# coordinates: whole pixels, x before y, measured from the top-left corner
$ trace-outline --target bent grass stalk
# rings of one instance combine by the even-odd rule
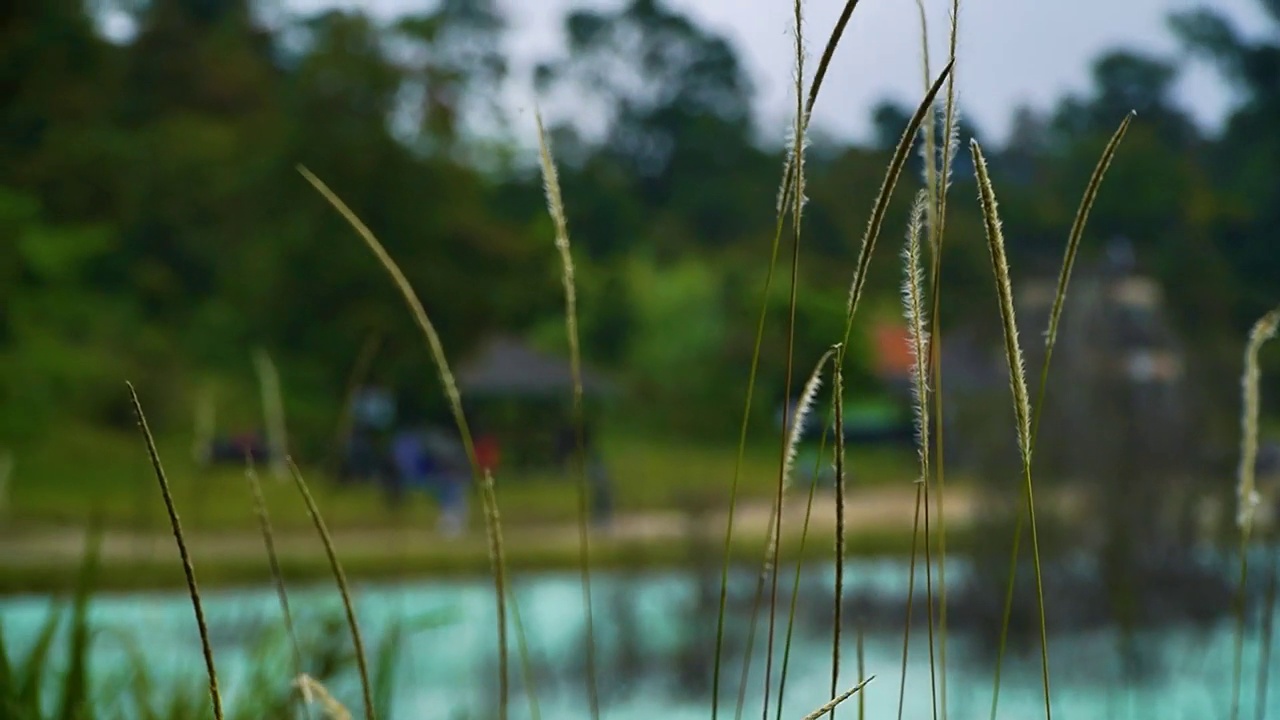
[[[1243,660],[1243,641],[1245,625],[1245,597],[1248,574],[1247,552],[1256,509],[1259,503],[1255,477],[1258,446],[1258,420],[1260,409],[1260,374],[1258,358],[1262,346],[1276,335],[1280,322],[1280,307],[1266,314],[1256,322],[1250,331],[1246,348],[1242,376],[1241,449],[1238,472],[1237,498],[1238,502],[1237,524],[1240,529],[1240,571],[1236,602],[1237,618],[1233,659],[1231,719],[1238,720],[1240,712]]]
[[[1046,334],[1045,357],[1042,364],[1031,430],[1031,445],[1034,450],[1046,397],[1050,364],[1056,344],[1059,326],[1074,265],[1092,207],[1100,190],[1104,178],[1135,115],[1132,110],[1123,120],[1104,148],[1083,194],[1068,237]],[[1016,516],[1007,586],[998,645],[990,720],[996,720],[1003,662],[1011,613],[1017,568],[1017,559],[1024,529],[1025,515],[1021,511]]]
[[[977,141],[973,140],[970,145],[978,181],[980,198],[999,303],[1018,439],[1023,468],[1026,501],[1032,541],[1033,559],[1039,614],[1041,650],[1042,679],[1046,720],[1051,720],[1051,710],[1047,636],[1041,563],[1033,493],[1030,418],[1030,407],[1021,348],[1019,343],[1009,270],[996,200],[985,158]]]
[[[590,577],[590,558],[588,522],[588,483],[586,470],[581,359],[577,317],[577,307],[574,266],[570,245],[568,227],[558,175],[540,113],[535,111],[539,148],[539,156],[548,210],[555,227],[555,244],[562,265],[562,278],[566,307],[565,313],[566,329],[570,351],[571,372],[573,385],[573,419],[578,453],[576,465],[578,480],[578,521],[580,552],[580,566],[585,614],[588,695],[592,717],[597,719],[600,715],[596,671],[596,649]]]
[[[402,295],[425,338],[436,365],[440,380],[456,424],[473,473],[473,480],[478,490],[483,484],[483,474],[477,459],[470,429],[463,410],[459,391],[437,332],[419,298],[401,270],[372,232],[338,196],[322,181],[305,167],[298,165],[298,171],[339,213],[352,227],[383,266]],[[498,647],[500,674],[499,683],[501,711],[505,719],[508,678],[505,670],[507,666],[507,646],[503,644]],[[497,507],[485,507],[486,534],[491,544],[500,542],[501,528],[492,525],[490,518],[497,516]],[[499,616],[505,615],[506,594],[500,590],[496,594],[497,612]],[[496,502],[495,496],[481,492],[482,503]]]
[[[353,643],[356,662],[360,678],[367,720],[376,720],[376,713],[368,671],[366,654],[362,636],[356,617],[347,579],[329,532],[318,507],[311,494],[300,470],[291,457],[286,457],[286,463],[324,548],[331,570],[342,600],[346,619]]]
[[[209,691],[215,720],[223,720],[223,710],[212,649],[207,625],[192,563],[168,481],[151,432],[134,386],[130,383],[126,383],[135,415],[145,442],[150,460],[159,485],[181,560],[187,585],[191,599],[202,646],[202,651],[207,671]]]

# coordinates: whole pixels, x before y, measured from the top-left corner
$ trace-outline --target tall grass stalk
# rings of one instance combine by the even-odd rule
[[[833,606],[832,671],[831,693],[834,697],[839,688],[840,667],[840,648],[843,624],[844,570],[846,553],[845,542],[845,455],[843,401],[843,370],[838,362],[833,369],[833,395],[835,446],[834,454],[836,518],[834,565],[835,584]],[[861,634],[859,631],[859,680],[863,680],[861,666]],[[864,703],[859,699],[860,710]]]
[[[376,714],[363,639],[356,616],[349,586],[330,533],[300,470],[291,458],[287,458],[286,462],[323,546],[344,607],[345,616],[352,639],[354,652],[360,679],[367,720],[376,720]]]
[[[558,175],[540,112],[535,112],[539,146],[539,155],[548,210],[555,227],[555,243],[561,262],[565,304],[566,333],[568,338],[573,386],[572,412],[577,447],[576,470],[578,481],[578,521],[582,586],[586,625],[585,650],[586,655],[588,695],[592,717],[597,719],[600,713],[596,669],[596,647],[590,577],[590,559],[588,521],[588,483],[586,467],[583,404],[583,389],[574,266],[570,245],[567,220]]]
[[[1042,679],[1046,720],[1051,720],[1051,711],[1047,632],[1045,616],[1042,573],[1033,491],[1031,445],[1030,406],[1021,347],[1019,343],[1010,276],[997,204],[985,158],[977,141],[973,139],[971,146],[996,286],[1004,335],[1006,360],[1008,365],[1018,440],[1022,461],[1027,509],[1030,526],[1040,628]]]
[[[1246,606],[1245,597],[1248,574],[1248,547],[1259,497],[1256,488],[1256,469],[1258,445],[1258,420],[1260,409],[1260,374],[1258,358],[1262,346],[1276,335],[1280,322],[1280,307],[1261,317],[1251,329],[1246,347],[1242,377],[1241,450],[1238,472],[1237,497],[1238,502],[1237,523],[1240,530],[1240,572],[1237,596],[1237,616],[1232,681],[1231,720],[1239,719],[1242,685],[1243,652]]]
[[[866,674],[864,645],[865,633],[865,624],[860,617],[857,624],[856,637],[856,655],[859,684],[865,683],[867,678]],[[858,720],[865,720],[866,711],[865,704],[865,694],[858,694]]]
[[[763,720],[768,720],[773,661],[779,580],[778,566],[784,496],[800,433],[793,430],[803,431],[804,409],[797,407],[795,417],[790,417],[791,386],[794,366],[796,313],[799,284],[799,262],[803,212],[805,201],[805,155],[807,120],[803,106],[804,68],[805,52],[803,29],[803,0],[793,0],[795,74],[794,84],[796,103],[791,150],[792,198],[791,214],[793,234],[788,312],[784,407],[781,458],[775,503],[778,518],[772,540],[771,581],[764,681]],[[825,353],[810,383],[816,392],[816,381],[827,358]],[[807,385],[800,404],[813,401]],[[795,423],[792,432],[788,433],[788,422]]]
[[[799,442],[821,384],[821,378],[824,367],[838,349],[833,346],[823,354],[803,387],[793,422],[785,439],[783,463],[772,513],[771,533],[768,539],[761,576],[770,578],[772,582],[769,625],[769,635],[766,648],[766,667],[763,718],[767,720],[770,697],[772,660],[778,585],[778,567],[781,542],[781,530],[785,496],[792,483],[794,464]]]
[[[921,517],[924,500],[925,484],[923,480],[916,480],[916,488],[915,507],[912,531],[912,537],[908,569],[908,586],[905,605],[905,616],[903,628],[903,635],[900,682],[897,715],[897,720],[903,720],[905,700],[906,679],[915,587],[915,572],[918,550]]]
[[[931,281],[932,325],[929,364],[934,384],[935,418],[943,418],[942,380],[940,347],[941,339],[940,324],[941,262],[946,223],[947,202],[951,181],[953,161],[959,145],[958,110],[956,100],[956,69],[960,0],[953,0],[950,15],[949,44],[949,60],[953,65],[953,70],[946,83],[941,169],[938,188],[936,192],[937,209],[935,213],[936,225],[930,229],[932,254]],[[948,612],[946,570],[947,556],[945,460],[942,422],[938,421],[934,459],[937,490],[939,577],[938,615],[940,683],[940,708],[942,719],[947,718],[947,689],[948,683],[947,640]]]
[[[436,365],[443,389],[459,432],[464,449],[472,469],[473,481],[485,505],[486,533],[491,545],[500,542],[501,528],[492,524],[491,518],[497,517],[496,497],[482,491],[483,473],[477,458],[471,432],[462,407],[461,396],[437,332],[420,300],[400,268],[370,230],[354,213],[325,183],[303,166],[298,166],[298,171],[339,213],[353,228],[383,266],[400,292],[424,335]],[[496,593],[497,612],[500,618],[505,613],[506,594],[500,587]],[[507,645],[499,644],[498,651],[500,668],[506,669]],[[500,688],[507,688],[507,679],[505,671],[499,681]],[[495,568],[495,578],[504,575]]]
[[[1034,450],[1046,397],[1050,364],[1056,344],[1060,320],[1064,309],[1069,283],[1088,219],[1104,178],[1135,115],[1131,111],[1123,120],[1105,147],[1086,187],[1069,233],[1045,337],[1045,357],[1042,364],[1031,430],[1031,445]],[[1011,613],[1017,568],[1017,560],[1024,530],[1025,514],[1019,511],[1016,520],[997,653],[991,714],[991,720],[996,718],[1003,662]]]
[[[301,676],[305,671],[302,654],[296,632],[285,584],[276,549],[273,530],[268,511],[261,489],[261,485],[251,457],[246,455],[245,477],[251,493],[254,512],[261,532],[275,591],[281,608],[284,627],[289,641],[294,665],[294,676]],[[308,720],[312,717],[309,705],[303,708]]]
[[[754,395],[768,306],[768,299],[776,266],[789,195],[792,191],[793,173],[793,160],[789,152],[784,163],[777,204],[775,230],[770,259],[761,296],[761,303],[751,361],[738,444],[731,484],[722,562],[713,671],[711,720],[718,718],[728,585],[728,576],[731,559],[731,547],[738,494]],[[806,125],[814,107],[831,61],[859,0],[846,0],[843,10],[829,37],[810,86],[803,116]],[[744,663],[743,679],[740,689],[737,715],[741,715],[745,680],[750,660]],[[747,649],[748,659],[754,635],[755,613],[753,609]],[[763,590],[762,584],[756,591],[757,602]]]
[[[1275,617],[1280,581],[1280,546],[1273,542],[1271,556],[1271,568],[1264,597],[1264,606],[1260,632],[1260,654],[1256,687],[1255,720],[1264,720],[1267,700],[1273,650]]]
[[[859,694],[876,676],[870,676],[853,687],[837,696],[819,708],[805,716],[803,720],[817,720],[833,712],[835,708],[856,694]]]
[[[215,720],[223,720],[223,709],[209,633],[193,566],[168,481],[151,432],[134,386],[130,383],[126,383],[135,415],[145,442],[150,460],[159,485],[181,560],[201,642],[208,679],[208,687]]]
[[[935,647],[936,635],[934,616],[935,599],[933,578],[932,533],[930,520],[931,492],[926,453],[921,455],[922,464],[925,572],[926,579],[927,633],[929,652],[932,717],[937,718],[938,708]],[[924,140],[921,149],[921,158],[923,162],[925,187],[916,203],[924,205],[931,242],[935,240],[934,233],[940,223],[938,212],[940,208],[939,153],[937,147],[937,124],[938,108],[936,101],[929,107],[929,120],[920,127]],[[927,90],[931,79],[930,38],[927,16],[923,0],[915,0],[919,17],[923,83]],[[921,336],[909,314],[914,310],[908,304],[907,312],[917,356],[915,377],[917,422],[922,426],[927,423],[927,406],[921,403],[920,391],[923,386],[923,373],[919,371],[921,345],[915,340]],[[913,275],[909,279],[913,284],[917,300],[922,292],[918,278]],[[918,274],[918,241],[915,250],[917,260],[907,268],[911,273]],[[919,235],[920,220],[913,216],[914,234]],[[914,312],[919,315],[922,306],[917,302]],[[947,79],[952,82],[953,75]]]
[[[844,351],[852,334],[853,322],[866,280],[870,263],[893,193],[920,128],[944,82],[950,75],[955,62],[949,62],[930,87],[913,115],[898,144],[874,204],[863,239],[849,293],[843,342],[836,359],[836,364],[844,366]],[[924,498],[918,487],[916,518],[912,532],[911,575],[908,592],[907,611],[909,619],[911,598],[914,591],[914,571],[920,504]],[[905,679],[906,648],[909,638],[909,620],[904,631],[904,653],[903,662]],[[902,704],[900,699],[899,718]]]
[[[508,663],[507,606],[506,597],[507,587],[504,550],[501,532],[488,533],[488,547],[493,573],[496,596],[501,599],[497,604],[497,630],[499,651],[499,720],[506,720],[509,708],[509,687],[510,677]],[[486,515],[486,527],[501,528],[501,521],[498,511],[494,481],[490,471],[486,468],[483,472],[481,491],[484,497],[483,510]]]
[[[850,288],[846,311],[846,323],[840,351],[837,356],[837,363],[843,364],[845,351],[852,333],[853,322],[865,284],[871,258],[887,212],[888,206],[914,142],[915,138],[943,83],[950,74],[953,64],[949,62],[925,94],[898,143],[876,199],[863,238]]]
[[[517,651],[520,662],[521,675],[529,705],[530,720],[540,720],[541,716],[539,704],[537,697],[531,659],[524,627],[518,601],[515,595],[514,588],[508,588],[509,602],[513,624],[516,632]]]
[[[828,430],[831,424],[831,413],[829,412],[824,424],[818,453],[815,459],[808,490],[805,513],[802,525],[797,554],[800,559],[796,562],[789,605],[786,633],[783,645],[783,657],[779,674],[779,689],[775,716],[776,720],[782,720],[783,706],[793,643],[795,625],[798,609],[805,550],[807,546],[815,497],[821,469],[822,459],[826,449]],[[833,382],[833,397],[839,397],[838,385]],[[838,630],[834,635],[839,636]]]

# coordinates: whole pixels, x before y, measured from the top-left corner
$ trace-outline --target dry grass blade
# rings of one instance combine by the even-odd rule
[[[889,203],[906,162],[915,138],[938,93],[953,67],[953,63],[948,63],[924,97],[900,139],[876,200],[862,242],[847,305],[847,314],[843,345],[847,347],[852,330],[853,320],[865,284],[871,257],[886,215]],[[843,363],[843,351],[838,360]]]
[[[337,556],[332,537],[312,496],[300,470],[291,458],[287,458],[286,462],[322,543],[343,603],[346,618],[353,642],[355,657],[360,678],[367,720],[375,720],[376,716],[368,670],[364,644],[355,613],[354,606],[345,573]]]
[[[1259,497],[1256,487],[1256,470],[1258,446],[1258,421],[1260,410],[1260,373],[1258,359],[1262,346],[1276,335],[1280,322],[1280,307],[1261,317],[1251,329],[1246,347],[1242,376],[1241,451],[1238,470],[1237,499],[1238,504],[1237,523],[1240,530],[1240,574],[1236,600],[1237,618],[1233,661],[1231,719],[1237,720],[1240,714],[1243,665],[1243,639],[1245,627],[1245,591],[1248,578],[1247,554],[1249,541]]]
[[[818,63],[805,106],[806,117],[812,112],[831,61],[859,0],[846,0],[845,5],[834,27]]]
[[[299,642],[296,633],[283,575],[279,562],[274,539],[274,534],[258,476],[253,464],[251,456],[247,455],[245,475],[252,496],[254,512],[262,535],[273,583],[282,612],[283,623],[289,640],[296,672],[299,676],[303,675],[303,660]],[[305,707],[304,711],[307,717],[311,717],[310,707]]]
[[[479,488],[483,483],[483,474],[475,452],[474,442],[463,409],[460,394],[439,337],[423,305],[402,271],[369,229],[354,213],[325,183],[304,167],[298,165],[298,171],[349,223],[381,263],[402,295],[424,335],[436,365],[443,388],[461,438],[462,443],[472,469],[474,483]],[[500,528],[492,527],[490,518],[497,517],[497,507],[485,507],[486,522],[486,531],[491,539],[500,532]],[[496,502],[492,496],[481,492],[482,503]],[[503,644],[498,650],[500,656],[505,657],[508,649]],[[506,601],[500,592],[495,601],[500,606]],[[506,684],[505,674],[500,682]]]
[[[135,389],[131,383],[126,383],[129,391],[133,408],[162,494],[182,563],[200,637],[208,677],[210,697],[215,720],[223,720],[223,712],[212,648],[194,571],[172,495],[153,437]]]
[[[596,648],[593,606],[590,585],[590,561],[588,519],[588,484],[586,468],[583,408],[583,392],[574,264],[572,259],[567,222],[558,175],[540,113],[535,112],[539,146],[539,156],[548,210],[555,227],[555,244],[561,261],[563,285],[566,305],[565,316],[573,384],[573,419],[577,443],[578,517],[580,560],[585,612],[588,696],[593,719],[600,715],[596,671]]]
[[[1123,120],[1107,144],[1092,174],[1073,222],[1060,271],[1056,297],[1051,311],[1046,338],[1047,354],[1051,352],[1055,342],[1069,282],[1078,250],[1088,218],[1104,178],[1135,114],[1131,111]]]
[[[1033,561],[1039,614],[1042,674],[1046,719],[1051,718],[1047,633],[1045,617],[1042,572],[1036,520],[1031,467],[1032,459],[1031,454],[1030,405],[1025,376],[1025,370],[1018,336],[1010,276],[996,199],[985,158],[976,140],[970,143],[978,182],[982,209],[999,301],[1016,423],[1018,440],[1022,458],[1026,501],[1032,540]]]
[[[311,704],[318,703],[322,708],[326,716],[332,720],[351,720],[351,715],[347,709],[329,693],[328,689],[320,682],[307,674],[303,673],[297,676],[294,683],[303,697],[305,705],[309,710]]]
[[[803,720],[817,720],[822,717],[829,714],[838,706],[865,688],[867,684],[874,680],[875,676],[870,676],[853,687],[834,698],[827,703],[805,716]]]

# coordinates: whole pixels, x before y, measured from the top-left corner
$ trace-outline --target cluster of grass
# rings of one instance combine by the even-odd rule
[[[797,608],[779,608],[784,553],[783,504],[795,493],[797,431],[808,412],[822,412],[821,379],[830,370],[832,430],[838,514],[833,549],[821,549],[835,567],[830,699],[805,718],[832,716],[873,679],[859,656],[854,679],[840,656],[846,621],[841,615],[848,534],[843,521],[846,466],[842,414],[844,355],[889,206],[913,149],[920,143],[927,171],[910,220],[904,251],[903,302],[915,359],[914,384],[920,447],[903,654],[906,663],[917,556],[923,553],[933,716],[947,718],[947,555],[957,549],[956,535],[947,531],[945,458],[938,417],[942,417],[939,316],[942,262],[952,168],[958,151],[955,73],[959,0],[952,3],[948,61],[936,75],[924,57],[925,93],[898,144],[874,202],[850,285],[844,336],[827,348],[797,348],[790,332],[787,378],[793,377],[791,362],[802,353],[826,350],[803,388],[799,409],[784,418],[773,481],[773,509],[768,538],[752,560],[760,564],[744,662],[738,682],[735,718],[744,713],[752,643],[756,643],[757,615],[764,612],[763,717],[782,712]],[[1013,413],[1010,433],[1017,440],[1022,470],[1021,483],[1008,491],[1021,497],[1022,509],[1015,532],[990,713],[996,718],[1019,546],[1027,535],[1035,576],[1041,676],[1046,720],[1052,717],[1049,649],[1034,488],[1035,448],[1041,410],[1047,401],[1049,365],[1074,264],[1092,204],[1132,118],[1121,118],[1085,189],[1065,250],[1046,337],[1047,349],[1034,402],[1027,379],[996,195],[981,146],[970,144],[991,261],[993,294],[1002,329]],[[499,515],[499,489],[504,502],[516,497],[477,465],[459,392],[428,313],[393,260],[367,228],[319,178],[302,168],[303,177],[349,222],[391,276],[423,333],[472,464],[493,578],[498,645],[497,714],[503,720],[509,715],[510,649],[516,647],[523,674],[528,674],[524,634],[507,580],[508,558]],[[794,1],[796,103],[793,135],[778,196],[776,228],[764,298],[775,278],[784,238],[790,243],[790,327],[794,325],[805,194],[805,153],[808,122],[831,60],[859,2],[848,0],[807,87],[803,2]],[[325,549],[328,566],[343,601],[361,683],[363,717],[373,720],[379,713],[362,637],[338,551],[300,472],[290,463],[295,485]],[[745,479],[748,412],[744,413],[725,534],[710,716],[721,714],[722,688],[728,681],[724,644],[729,563],[741,555],[733,521],[740,497],[752,484]],[[540,159],[564,274],[566,324],[575,376],[575,408],[581,408],[581,387],[572,250],[553,158],[539,121]],[[1243,448],[1240,473],[1241,539],[1247,545],[1253,504],[1252,453],[1256,450],[1258,379],[1256,356],[1264,340],[1275,332],[1279,314],[1265,317],[1251,337],[1244,376]],[[202,638],[213,718],[225,717],[196,578],[164,470],[135,395],[135,406],[166,506]],[[597,561],[588,533],[586,482],[580,461],[577,515],[579,561],[586,614],[584,692],[594,718],[600,715],[591,614],[591,569]],[[287,594],[272,537],[272,523],[260,512],[264,541],[289,635],[294,635]],[[317,699],[331,716],[346,717],[348,712],[324,690],[323,682],[303,674],[295,652],[295,670],[307,699]],[[6,666],[0,676],[0,702],[30,701],[29,682],[14,683]],[[745,407],[751,407],[766,315],[762,302],[753,361],[746,389]],[[811,482],[798,547],[807,549],[814,494]],[[74,696],[63,703],[60,717],[76,717],[68,704],[82,703],[83,685],[66,681]],[[1232,719],[1240,715],[1241,662],[1237,649]],[[529,689],[530,714],[537,718],[536,693]],[[905,673],[899,691],[899,718],[906,689]],[[1247,566],[1241,561],[1241,585],[1247,579]],[[923,46],[928,49],[928,34],[922,23]]]

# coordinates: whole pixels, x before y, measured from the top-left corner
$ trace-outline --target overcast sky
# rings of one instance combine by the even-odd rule
[[[1264,27],[1267,18],[1255,0],[962,0],[958,79],[963,109],[988,137],[1003,139],[1013,107],[1023,103],[1043,109],[1067,92],[1088,90],[1090,62],[1106,49],[1121,46],[1177,57],[1181,55],[1165,20],[1169,13],[1209,3],[1227,13],[1243,31]],[[814,124],[829,134],[854,140],[868,137],[870,108],[887,96],[914,107],[922,92],[918,14],[914,0],[862,0],[839,50],[815,112]],[[782,137],[789,115],[792,74],[791,3],[787,0],[666,0],[671,5],[734,41],[755,83],[761,120],[767,130]],[[622,0],[501,0],[511,24],[510,50],[514,71],[526,73],[538,59],[555,54],[561,43],[561,21],[567,8],[581,6],[614,7]],[[1188,61],[1177,92],[1184,105],[1205,127],[1216,128],[1234,98],[1209,67]],[[283,0],[296,10],[311,10],[324,6],[364,7],[382,18],[432,6],[432,0]],[[814,64],[843,5],[843,0],[807,0],[807,45]],[[944,58],[950,0],[926,0],[935,66]],[[513,88],[509,102],[515,123],[532,122],[528,112],[532,95],[527,88]]]

